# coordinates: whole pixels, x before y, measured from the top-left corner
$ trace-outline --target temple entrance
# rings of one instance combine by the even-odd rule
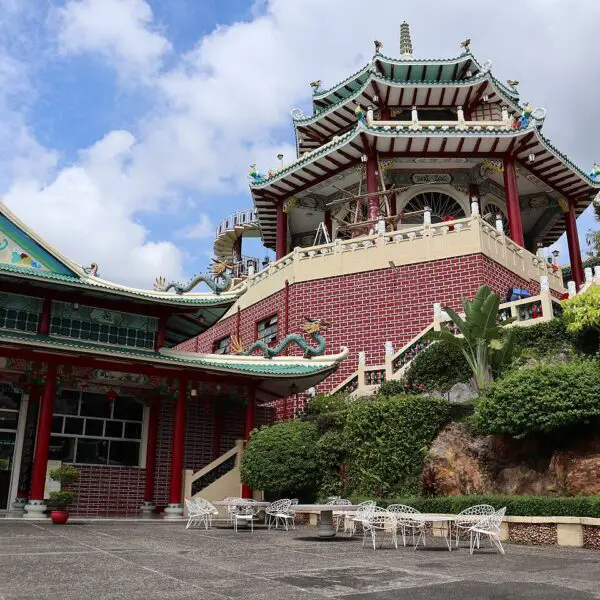
[[[9,385],[5,384],[0,384],[0,510],[5,510],[8,506],[13,468],[15,461],[15,452],[21,395],[12,391]]]

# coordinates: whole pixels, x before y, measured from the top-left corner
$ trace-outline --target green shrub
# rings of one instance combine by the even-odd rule
[[[412,361],[408,368],[403,380],[410,388],[426,391],[438,391],[443,393],[449,391],[456,383],[468,381],[472,376],[472,372],[460,348],[441,341],[421,351]]]
[[[424,457],[438,430],[448,420],[448,402],[437,398],[403,395],[394,397],[384,397],[356,402],[350,406],[344,432],[344,444],[347,450],[347,465],[348,487],[353,492],[380,496],[392,493],[409,493],[417,490]]]
[[[267,495],[284,496],[296,496],[311,500],[317,491],[321,478],[321,472],[318,468],[318,456],[317,443],[320,435],[315,424],[304,421],[291,421],[268,426],[264,426],[254,432],[243,454],[240,469],[242,481],[257,490],[263,490]]]
[[[500,433],[508,433],[518,437],[534,432],[547,433],[564,427],[586,422],[600,416],[600,365],[595,360],[579,360],[564,364],[544,364],[511,372],[493,385],[486,395],[479,402],[476,409],[476,418],[479,430],[491,434]]]
[[[567,352],[572,352],[575,344],[575,339],[573,335],[567,332],[567,327],[565,322],[559,318],[549,321],[526,327],[513,327],[514,333],[515,355],[521,355],[525,354],[525,357],[544,358]]]
[[[407,393],[412,393],[412,390],[409,385],[404,382],[404,381],[392,379],[381,384],[377,391],[377,395],[383,397],[390,397],[400,395]]]
[[[338,496],[342,494],[343,488],[343,483],[340,476],[341,467],[345,460],[346,454],[344,444],[344,437],[342,432],[334,430],[330,430],[321,436],[317,443],[318,459],[318,467],[322,475],[321,484],[319,489],[318,496],[323,499],[332,496]]]
[[[321,432],[325,432],[330,429],[342,430],[344,426],[350,401],[348,395],[340,393],[329,396],[325,394],[321,394],[316,396],[310,400],[304,412],[299,418],[310,421],[315,423]]]
[[[78,480],[80,474],[78,469],[71,465],[63,465],[61,467],[51,470],[49,474],[50,479],[54,481],[60,482],[61,486],[72,484]],[[55,508],[64,509],[68,507],[73,501],[75,497],[75,493],[68,490],[61,489],[60,491],[53,491],[49,493],[50,501],[50,505]]]
[[[489,504],[498,509],[507,506],[506,514],[516,516],[567,516],[600,518],[600,496],[553,497],[533,496],[477,495],[466,496],[424,497],[419,496],[397,497],[377,499],[378,506],[386,507],[396,503],[411,506],[424,513],[436,513],[457,514],[468,507],[478,504]],[[363,496],[355,496],[351,498],[354,504],[369,498]]]

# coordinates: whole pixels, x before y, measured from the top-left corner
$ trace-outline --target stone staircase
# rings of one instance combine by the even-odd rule
[[[401,380],[412,361],[420,352],[434,343],[426,335],[431,331],[440,329],[443,323],[448,323],[453,326],[447,314],[443,312],[439,303],[435,303],[433,307],[433,321],[406,344],[395,353],[389,341],[385,343],[385,363],[378,365],[366,365],[364,352],[358,352],[358,369],[328,393],[333,394],[340,392],[349,394],[354,397],[370,395],[376,392],[382,383],[393,380]],[[538,295],[524,299],[501,304],[499,308],[499,317],[516,317],[516,321],[508,326],[529,326],[542,322],[548,321],[559,315],[562,310],[559,301],[552,296],[547,286],[547,282],[542,279],[542,292]],[[458,331],[454,327],[454,333],[458,336]],[[586,287],[582,285],[581,292]],[[590,275],[590,286],[592,280]]]

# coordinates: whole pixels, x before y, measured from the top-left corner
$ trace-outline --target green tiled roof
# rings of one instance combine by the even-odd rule
[[[211,294],[201,297],[188,294],[179,295],[175,294],[159,294],[148,291],[109,285],[101,283],[93,283],[88,280],[75,276],[62,275],[54,272],[35,269],[8,264],[0,263],[0,272],[33,277],[37,279],[59,282],[69,284],[90,290],[104,291],[113,294],[130,295],[136,297],[140,297],[171,304],[211,305],[222,305],[235,302],[236,296],[227,294],[217,295]]]
[[[515,135],[516,130],[502,130],[496,129],[489,131],[483,126],[477,126],[467,127],[462,130],[443,130],[444,125],[436,126],[428,126],[416,131],[407,127],[400,130],[393,126],[379,127],[370,127],[357,122],[354,128],[310,153],[303,155],[285,168],[274,173],[272,177],[266,178],[262,183],[250,183],[250,189],[260,189],[265,187],[321,157],[334,151],[343,146],[363,131],[382,137],[396,137],[400,136],[425,137],[435,134],[447,137],[463,137],[470,134],[475,134],[479,136],[495,136],[510,137]],[[534,131],[543,145],[567,164],[590,185],[600,189],[600,183],[594,180],[548,142],[537,126],[533,124],[527,129],[518,132]]]
[[[170,356],[150,350],[122,347],[51,336],[42,336],[38,334],[26,334],[18,332],[0,331],[0,341],[11,342],[16,342],[23,346],[32,345],[45,347],[49,350],[79,350],[84,354],[97,354],[108,355],[116,359],[125,359],[156,364],[178,366],[188,366],[208,370],[225,371],[233,373],[246,373],[266,377],[308,376],[332,370],[335,366],[335,358],[330,362],[317,362],[311,363],[309,359],[299,358],[297,363],[283,362],[262,358],[260,363],[250,363],[243,360],[239,361],[215,358],[206,358],[194,353],[182,353],[178,356]]]

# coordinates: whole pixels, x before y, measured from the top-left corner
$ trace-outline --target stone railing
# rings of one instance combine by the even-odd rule
[[[198,471],[184,470],[184,497],[188,499],[200,496],[210,501],[220,500],[226,497],[241,495],[241,482],[239,468],[244,447],[244,440],[237,440],[234,447]]]
[[[216,230],[216,235],[217,237],[228,231],[234,230],[236,226],[253,225],[258,225],[258,219],[256,211],[253,208],[241,211],[236,211],[234,214],[227,217],[219,224]]]
[[[478,214],[451,222],[420,225],[383,233],[377,233],[347,240],[338,239],[331,243],[305,248],[295,248],[293,252],[270,264],[263,270],[248,277],[248,290],[242,300],[244,306],[253,304],[260,299],[283,288],[286,280],[295,283],[424,262],[481,253],[528,281],[539,281],[540,276],[547,276],[550,288],[559,293],[563,293],[562,275],[560,269],[555,269],[543,259],[520,247],[501,231],[488,224]]]

